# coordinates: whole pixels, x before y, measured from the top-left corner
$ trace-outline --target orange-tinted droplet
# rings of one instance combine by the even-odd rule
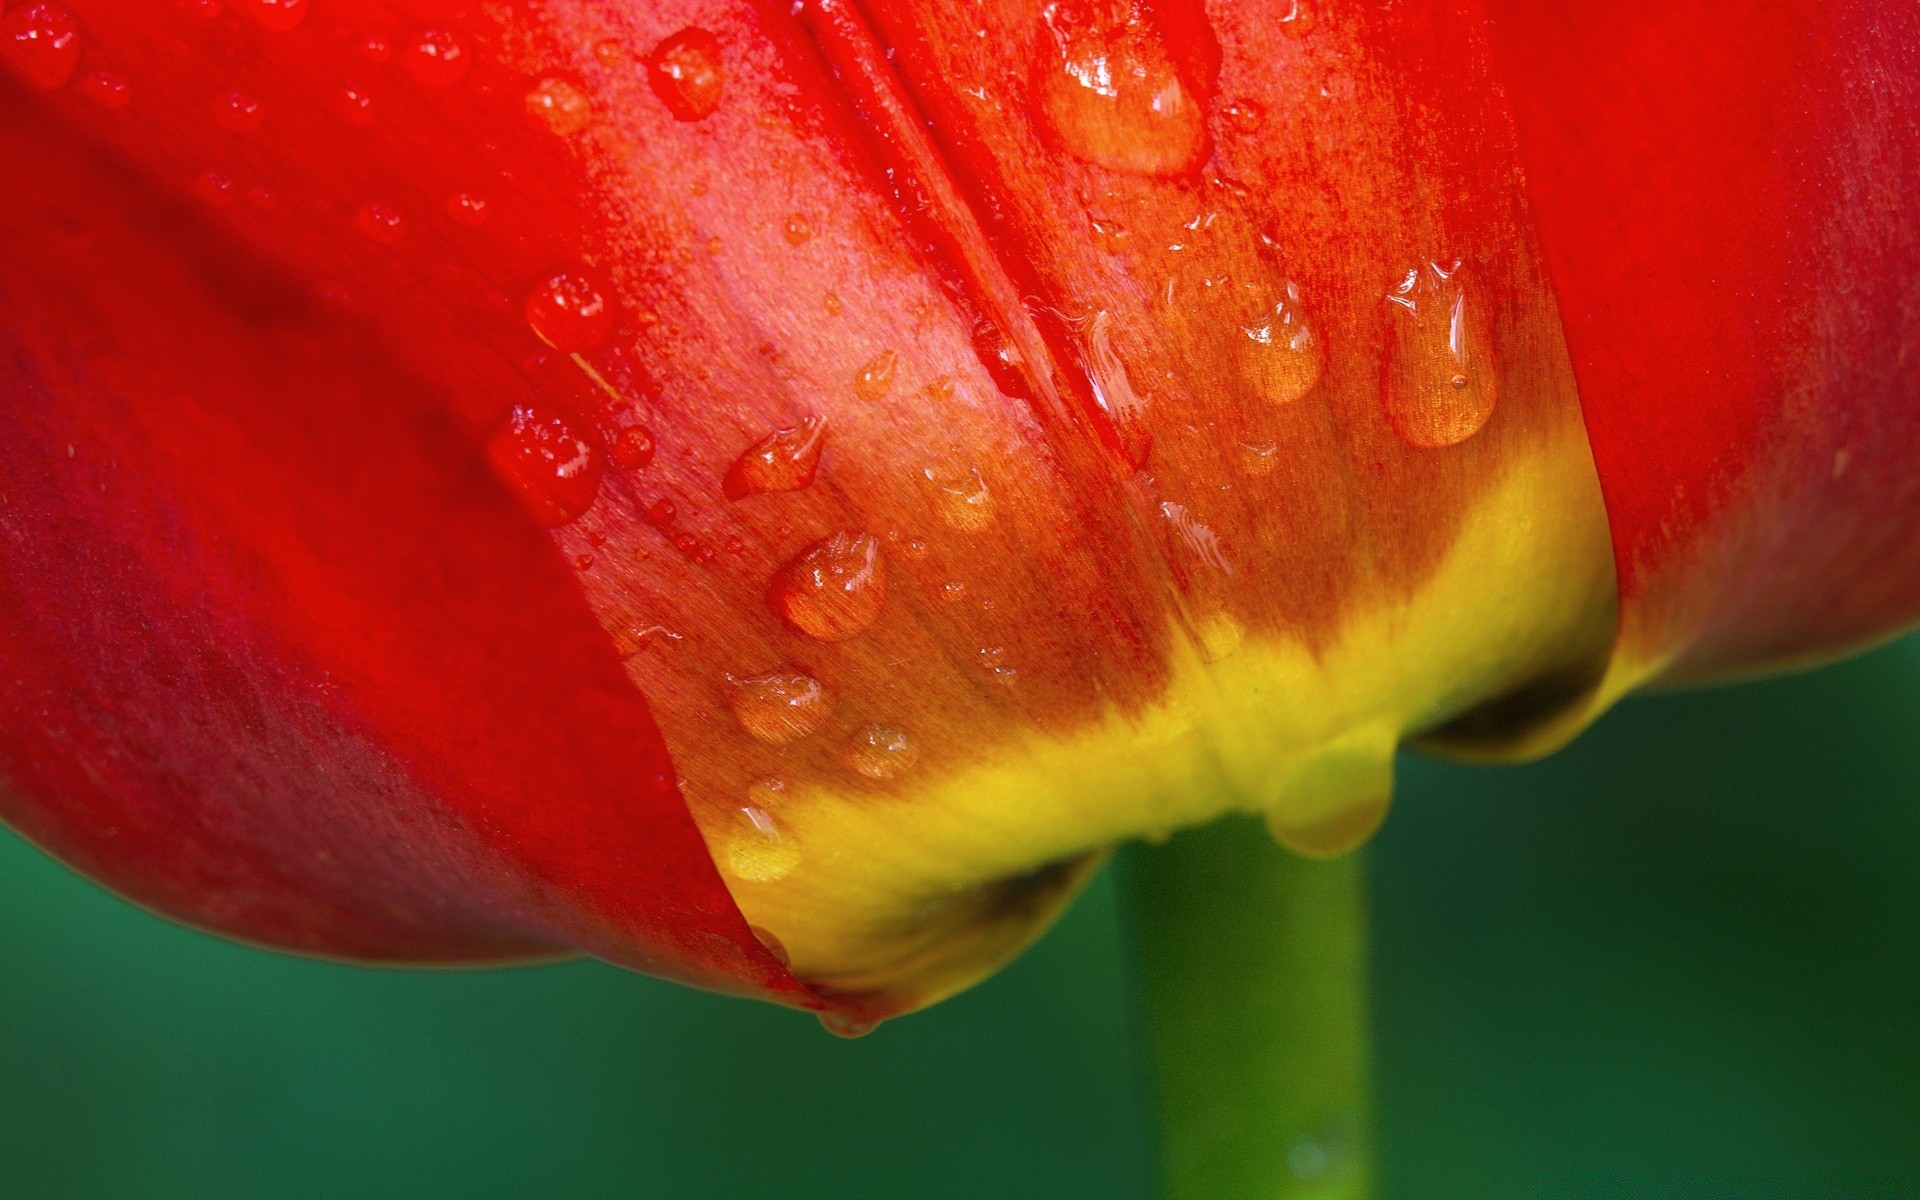
[[[131,101],[132,96],[130,83],[125,77],[111,70],[100,69],[91,72],[82,79],[80,86],[84,94],[94,103],[104,109],[113,110],[123,108]]]
[[[772,608],[803,634],[825,641],[841,641],[866,631],[878,620],[886,598],[886,578],[880,543],[868,533],[844,530],[811,545],[778,572],[768,595]]]
[[[818,732],[831,717],[833,706],[831,695],[818,680],[799,672],[779,672],[743,679],[729,679],[728,703],[740,725],[752,738],[773,745],[785,745]]]
[[[854,391],[860,399],[870,401],[879,399],[891,388],[897,365],[897,354],[889,349],[880,352],[867,361],[856,373],[854,379]]]
[[[298,26],[307,16],[309,0],[237,0],[235,7],[253,20],[256,25],[269,32],[287,32]]]
[[[768,951],[782,967],[790,966],[790,956],[782,941],[770,931],[757,925],[749,925],[749,931]]]
[[[1240,462],[1242,471],[1253,477],[1264,477],[1271,474],[1279,466],[1280,457],[1278,444],[1274,442],[1243,443],[1240,446]]]
[[[371,240],[384,245],[395,245],[404,239],[408,230],[408,223],[403,213],[392,206],[378,201],[370,201],[360,206],[356,213],[355,226],[362,234]]]
[[[826,426],[822,418],[809,416],[796,426],[778,429],[744,452],[729,469],[723,481],[723,493],[732,501],[760,493],[797,491],[806,488],[814,480],[823,449]]]
[[[856,1039],[866,1036],[879,1027],[882,1022],[880,1018],[829,1011],[819,1013],[819,1020],[824,1029],[836,1036],[849,1039]]]
[[[846,755],[848,766],[858,774],[877,781],[892,780],[912,769],[919,757],[919,747],[905,731],[892,726],[871,724],[859,731],[849,744]]]
[[[978,469],[970,468],[965,474],[955,477],[943,477],[929,467],[924,475],[934,486],[935,508],[948,527],[964,532],[979,532],[992,525],[996,515],[996,507],[992,493]]]
[[[409,74],[422,86],[439,89],[455,86],[465,78],[471,66],[471,58],[460,38],[448,29],[432,28],[419,32],[410,39],[403,52],[403,60]]]
[[[809,240],[812,235],[811,227],[804,217],[797,214],[789,217],[784,228],[784,238],[791,245],[800,245]]]
[[[1258,395],[1275,405],[1291,404],[1310,393],[1319,383],[1324,370],[1324,351],[1319,339],[1301,311],[1297,286],[1288,282],[1283,295],[1241,328],[1246,340],[1238,348],[1242,375]]]
[[[491,204],[485,196],[475,192],[461,191],[450,196],[443,205],[443,210],[453,221],[470,228],[477,227],[486,221],[491,211]]]
[[[656,444],[652,431],[644,426],[635,425],[622,428],[615,437],[611,451],[614,462],[624,470],[642,470],[653,461],[656,451]]]
[[[1315,859],[1329,859],[1347,855],[1363,845],[1382,827],[1391,805],[1391,793],[1383,791],[1377,794],[1362,796],[1330,815],[1306,824],[1296,823],[1271,813],[1265,818],[1269,833],[1280,845],[1303,857]]]
[[[770,778],[755,781],[747,789],[750,802],[739,810],[738,819],[727,832],[726,848],[720,862],[730,875],[741,880],[758,883],[776,882],[791,873],[800,864],[800,847],[770,810],[787,798],[790,788],[785,780]]]
[[[685,122],[697,121],[710,115],[718,105],[723,91],[725,74],[718,39],[709,31],[696,27],[687,27],[663,40],[647,58],[648,74],[651,88],[676,119]]]
[[[258,129],[265,119],[265,107],[258,98],[247,92],[236,89],[223,94],[214,101],[212,108],[214,119],[222,127],[234,133],[247,133]]]
[[[525,317],[531,329],[543,342],[565,353],[583,352],[598,346],[612,331],[614,314],[603,288],[580,268],[557,271],[544,279],[529,292],[524,305]]]
[[[370,126],[375,118],[374,100],[370,91],[362,85],[349,82],[334,95],[333,112],[342,123],[354,128],[365,128]]]
[[[604,466],[598,445],[561,416],[526,405],[517,405],[487,446],[488,458],[500,478],[519,496],[533,517],[546,527],[555,527],[576,519],[591,507],[597,494]]]
[[[535,127],[563,137],[575,133],[589,122],[592,116],[592,103],[582,90],[567,80],[550,77],[540,81],[525,95],[525,109],[529,120]]]
[[[1188,174],[1199,166],[1207,151],[1206,107],[1179,70],[1151,21],[1129,0],[1111,6],[1092,0],[1067,0],[1044,9],[1047,26],[1039,40],[1040,58],[1034,70],[1034,99],[1043,120],[1063,149],[1079,158],[1110,169],[1148,176],[1170,177]]]
[[[29,88],[46,91],[57,89],[71,78],[78,66],[81,39],[78,24],[71,12],[62,5],[48,2],[34,2],[15,8],[0,16],[0,62]]]
[[[1456,261],[1442,264],[1430,262],[1408,271],[1386,298],[1392,339],[1382,385],[1385,414],[1396,433],[1407,443],[1420,448],[1440,448],[1464,442],[1488,422],[1498,402],[1498,383],[1490,330],[1481,300],[1474,292],[1469,271]]]
[[[1250,134],[1258,131],[1265,122],[1266,114],[1265,107],[1256,101],[1244,98],[1230,103],[1221,109],[1221,113],[1233,127],[1241,132]]]
[[[825,310],[830,316],[837,316],[843,311],[844,305],[842,300],[836,293],[828,292],[823,297],[822,303]]]

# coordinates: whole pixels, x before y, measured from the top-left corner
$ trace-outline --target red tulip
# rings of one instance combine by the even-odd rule
[[[384,960],[491,961],[579,949],[634,968],[828,1011],[847,1029],[964,987],[1031,938],[1110,843],[1248,809],[1309,854],[1349,849],[1380,821],[1400,740],[1483,757],[1540,752],[1645,678],[1702,677],[1833,653],[1898,629],[1920,613],[1920,216],[1920,11],[1906,0],[1680,0],[1668,6],[1063,0],[1035,5],[551,1],[541,6],[316,0],[16,0],[1,13],[0,386],[13,421],[0,445],[0,812],[49,851],[143,903],[213,930],[300,951]]]

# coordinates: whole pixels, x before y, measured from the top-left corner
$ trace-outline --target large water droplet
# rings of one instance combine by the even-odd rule
[[[525,317],[532,331],[547,344],[562,352],[575,353],[592,349],[605,340],[612,330],[614,319],[613,309],[600,285],[581,269],[556,271],[530,290],[524,305]]]
[[[725,74],[721,59],[718,39],[708,30],[688,26],[660,42],[647,59],[649,82],[654,92],[678,121],[691,122],[705,118],[716,109],[722,95]]]
[[[924,475],[934,486],[935,506],[942,520],[950,527],[963,532],[979,532],[991,526],[996,518],[996,507],[992,493],[977,468],[970,468],[965,475],[955,478],[942,478],[931,468],[927,468]]]
[[[743,729],[757,740],[776,745],[784,745],[815,733],[826,724],[833,711],[832,697],[819,681],[802,672],[777,672],[743,679],[729,678],[728,703]]]
[[[864,532],[841,531],[812,545],[780,570],[768,595],[774,609],[799,631],[822,641],[840,641],[860,634],[877,622],[886,598],[886,578],[879,540]]]
[[[1322,859],[1343,856],[1365,844],[1380,828],[1390,808],[1391,796],[1387,791],[1355,800],[1331,816],[1313,823],[1299,823],[1277,812],[1267,814],[1266,824],[1270,834],[1280,845],[1304,857]]]
[[[486,452],[497,474],[518,495],[534,518],[549,528],[564,524],[582,515],[594,502],[605,466],[598,445],[558,415],[526,405],[515,406],[504,425],[490,440]]]
[[[919,747],[904,730],[881,724],[871,724],[858,732],[847,747],[846,760],[850,768],[864,777],[878,781],[892,780],[912,769],[919,757]]]
[[[737,500],[756,493],[797,491],[808,487],[815,477],[824,446],[825,423],[822,418],[809,416],[796,426],[776,430],[743,453],[730,468],[723,481],[723,491],[729,499]]]
[[[1467,271],[1457,261],[1445,264],[1431,262],[1409,271],[1387,297],[1392,338],[1383,384],[1383,402],[1388,420],[1400,438],[1417,447],[1436,448],[1453,445],[1472,437],[1489,421],[1497,402],[1497,382],[1490,330]]]
[[[1324,371],[1324,350],[1300,310],[1297,286],[1288,282],[1283,296],[1242,328],[1246,338],[1239,349],[1242,373],[1252,387],[1265,399],[1276,405],[1290,404],[1310,393],[1318,384]]]
[[[897,355],[891,348],[877,353],[861,367],[854,377],[854,389],[857,396],[864,401],[874,401],[885,395],[891,388],[897,365]]]
[[[525,106],[529,121],[536,127],[563,137],[575,133],[589,122],[592,116],[592,103],[581,89],[564,79],[550,77],[542,80],[526,93]]]
[[[800,864],[801,852],[797,842],[788,834],[765,805],[783,799],[790,790],[785,780],[762,778],[749,787],[749,798],[756,802],[741,807],[728,837],[723,863],[729,874],[740,880],[758,883],[775,882],[787,876]]]
[[[46,91],[57,89],[69,80],[77,68],[80,52],[80,31],[73,14],[61,4],[37,2],[15,8],[0,17],[0,62],[29,88]]]
[[[849,1039],[857,1039],[868,1035],[880,1026],[882,1022],[880,1018],[856,1015],[832,1011],[818,1013],[818,1018],[824,1029],[836,1036]]]
[[[412,38],[403,51],[403,60],[408,71],[420,85],[431,88],[447,88],[457,85],[465,78],[471,65],[471,58],[460,38],[449,30],[434,28],[421,31]]]
[[[1207,150],[1206,107],[1183,77],[1151,22],[1132,0],[1104,4],[1098,0],[1062,0],[1043,9],[1046,28],[1034,74],[1034,96],[1042,119],[1068,153],[1106,168],[1143,175],[1167,177],[1188,174],[1200,164]]]

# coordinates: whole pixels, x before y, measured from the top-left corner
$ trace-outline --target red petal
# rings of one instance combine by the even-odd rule
[[[489,473],[433,387],[401,370],[363,334],[320,312],[281,279],[246,266],[178,210],[151,201],[10,98],[0,94],[0,159],[36,165],[0,177],[0,386],[11,421],[0,451],[0,759],[6,818],[62,857],[140,901],[205,927],[304,952],[399,960],[491,960],[542,955],[567,946],[701,984],[797,997],[797,984],[751,934],[729,898],[686,811],[658,731],[551,545]]]
[[[1495,28],[1526,154],[1529,191],[1556,287],[1612,526],[1623,596],[1623,648],[1629,657],[1698,676],[1835,652],[1894,631],[1920,617],[1920,308],[1913,287],[1920,274],[1920,121],[1920,8],[1905,0],[1684,0],[1652,6],[1495,0]]]

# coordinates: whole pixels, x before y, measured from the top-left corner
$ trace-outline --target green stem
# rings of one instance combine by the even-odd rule
[[[1131,923],[1159,1114],[1160,1158],[1167,1200],[1363,1200],[1373,1194],[1367,1041],[1365,880],[1359,856],[1311,862],[1274,846],[1255,821],[1234,819],[1180,835],[1162,847],[1130,847],[1120,862],[1123,903]]]

